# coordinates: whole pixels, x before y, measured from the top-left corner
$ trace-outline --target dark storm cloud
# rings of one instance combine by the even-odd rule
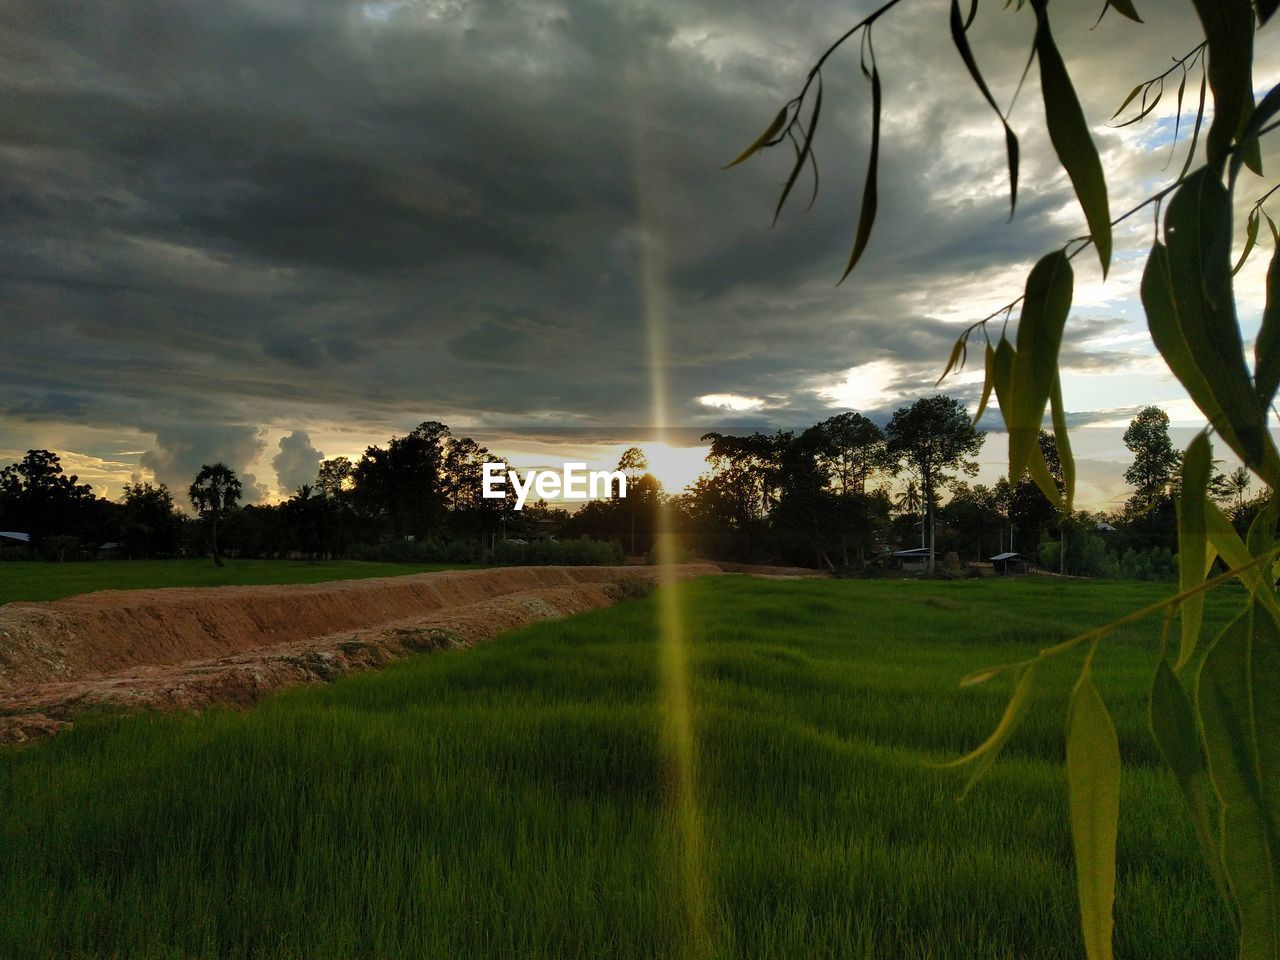
[[[644,424],[649,407],[641,252],[650,236],[665,265],[673,417],[698,424],[711,415],[695,398],[719,391],[782,398],[765,416],[783,423],[830,414],[814,386],[868,360],[893,359],[903,392],[928,390],[959,328],[943,308],[971,295],[983,269],[1020,266],[1076,229],[1069,189],[1035,131],[1035,90],[1025,93],[1024,177],[1018,218],[1009,226],[999,130],[964,74],[945,32],[945,4],[900,7],[876,29],[887,97],[879,222],[863,268],[841,289],[833,285],[849,248],[867,144],[867,96],[851,50],[832,62],[824,127],[815,141],[824,187],[809,214],[797,203],[769,230],[773,199],[788,164],[775,152],[726,174],[717,169],[764,125],[838,26],[854,16],[843,4],[691,3],[234,0],[217,4],[130,0],[109,4],[0,0],[0,257],[1,417],[142,430],[158,436],[144,464],[176,484],[211,456],[244,468],[263,448],[254,425],[323,422],[402,432],[417,422]],[[1192,36],[1187,17],[1170,17],[1141,32],[1121,22],[1090,32],[1087,14],[1064,7],[1057,30],[1077,71],[1124,88]],[[983,8],[973,37],[1003,97],[1010,93],[1030,36],[1027,17]],[[1105,368],[1127,355],[1085,347],[1069,337],[1070,364]],[[993,307],[1019,290],[992,289]],[[1108,90],[1088,113],[1107,113]]]

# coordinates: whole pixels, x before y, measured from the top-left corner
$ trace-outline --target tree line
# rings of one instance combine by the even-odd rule
[[[886,548],[925,548],[934,566],[944,558],[966,562],[1013,550],[1052,570],[1091,576],[1162,577],[1173,575],[1180,456],[1170,440],[1168,415],[1154,406],[1140,411],[1123,437],[1134,458],[1123,476],[1134,492],[1122,507],[1103,513],[1078,512],[1065,521],[1028,475],[1013,485],[1004,476],[991,485],[971,482],[984,437],[958,399],[935,394],[897,409],[883,428],[857,411],[841,413],[801,431],[706,434],[708,469],[689,490],[672,495],[663,490],[638,446],[624,451],[617,468],[628,476],[628,496],[590,501],[573,513],[539,502],[516,512],[512,499],[483,498],[480,467],[503,460],[469,437],[458,437],[443,423],[428,420],[407,434],[367,448],[357,462],[341,456],[321,462],[316,478],[276,505],[243,504],[239,477],[221,462],[204,465],[184,494],[199,520],[183,512],[164,483],[130,482],[117,502],[98,497],[50,451],[36,450],[0,471],[0,530],[26,532],[31,544],[0,540],[3,553],[70,559],[95,553],[107,542],[114,556],[157,557],[196,553],[258,557],[348,557],[460,562],[488,559],[493,550],[550,538],[568,542],[584,538],[617,545],[617,552],[643,554],[652,550],[661,508],[687,550],[705,557],[857,571],[884,565]],[[1213,493],[1242,526],[1258,511],[1261,500],[1250,496],[1247,470],[1213,474]],[[1040,449],[1055,483],[1063,485],[1062,467],[1052,434],[1040,433]]]

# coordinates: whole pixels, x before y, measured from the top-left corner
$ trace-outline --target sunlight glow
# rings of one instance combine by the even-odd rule
[[[849,369],[842,380],[818,386],[816,395],[830,406],[860,410],[874,409],[886,406],[901,393],[889,388],[899,377],[897,365],[887,360],[874,360]]]
[[[685,625],[680,586],[675,577],[676,546],[668,509],[658,508],[655,545],[659,567],[659,587],[656,597],[659,610],[660,666],[663,697],[663,737],[667,755],[669,796],[676,827],[674,863],[686,913],[681,919],[688,932],[683,939],[685,956],[697,960],[715,955],[709,926],[703,830],[697,793],[696,750]],[[661,180],[661,155],[652,149],[654,139],[644,134],[652,109],[646,109],[646,77],[637,69],[632,78],[635,95],[632,127],[644,315],[648,344],[653,426],[661,433],[669,428],[667,322],[667,292],[661,199],[669,195]],[[656,450],[671,445],[661,441],[648,445]]]

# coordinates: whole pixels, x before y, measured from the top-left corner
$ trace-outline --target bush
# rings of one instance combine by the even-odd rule
[[[345,559],[385,562],[412,563],[478,563],[485,559],[483,549],[478,541],[454,541],[450,542],[397,540],[385,543],[352,545],[344,553]]]
[[[51,561],[70,561],[84,559],[84,547],[78,537],[65,535],[54,535],[44,539],[40,545],[40,553],[43,559]]]
[[[488,561],[496,565],[557,565],[578,566],[622,564],[623,552],[617,543],[582,538],[575,540],[559,541],[551,540],[535,541],[523,544],[506,541],[499,542],[488,555]]]

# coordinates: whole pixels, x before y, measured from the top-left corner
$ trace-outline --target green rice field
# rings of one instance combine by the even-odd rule
[[[1077,661],[1049,670],[1045,691],[987,779],[959,803],[965,773],[931,766],[978,744],[997,721],[1010,688],[1004,680],[961,690],[956,680],[976,668],[1017,658],[1160,597],[1168,586],[1057,581],[772,581],[725,575],[674,587],[687,632],[696,769],[693,819],[680,819],[665,739],[657,596],[507,634],[480,648],[419,656],[383,671],[277,695],[250,711],[87,719],[54,741],[0,750],[0,957],[340,960],[347,958],[752,958],[907,960],[1060,960],[1081,957],[1062,764],[1065,700]],[[1144,727],[1144,702],[1160,626],[1154,622],[1124,629],[1102,646],[1093,668],[1116,719],[1124,762],[1116,948],[1123,960],[1220,960],[1232,953],[1231,932],[1183,816],[1180,797]],[[1210,601],[1209,618],[1222,622],[1230,604]]]

